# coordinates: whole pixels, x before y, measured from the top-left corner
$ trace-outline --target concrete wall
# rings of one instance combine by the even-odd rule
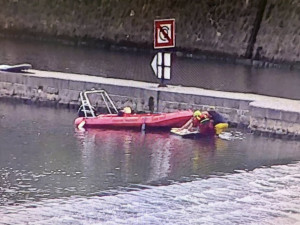
[[[94,89],[105,89],[110,95],[118,108],[122,108],[125,106],[130,106],[136,111],[149,111],[149,98],[153,97],[154,101],[155,111],[166,112],[170,112],[178,110],[193,109],[207,110],[211,106],[215,106],[216,110],[224,115],[230,122],[248,126],[255,131],[295,136],[300,135],[300,105],[298,101],[279,99],[281,103],[275,98],[267,97],[268,104],[261,102],[259,95],[256,100],[252,96],[238,94],[212,91],[199,91],[195,88],[176,89],[175,87],[164,89],[157,88],[157,84],[154,86],[147,83],[95,77],[80,75],[57,73],[37,71],[33,74],[21,74],[0,72],[0,98],[7,98],[20,99],[25,102],[46,105],[66,105],[77,108],[80,105],[79,96],[80,91]],[[96,101],[98,107],[103,107],[104,103],[101,101]],[[280,107],[273,107],[272,101],[277,102]],[[286,103],[290,108],[284,107]],[[240,95],[240,98],[235,97]],[[181,90],[180,94],[178,90]]]
[[[0,34],[5,36],[10,35],[21,37],[29,34],[37,38],[67,39],[71,42],[78,42],[82,43],[93,41],[102,41],[124,45],[144,46],[151,49],[153,44],[153,20],[161,18],[176,18],[176,47],[190,51],[196,50],[202,52],[212,53],[216,55],[227,55],[249,57],[254,56],[258,47],[262,47],[261,57],[270,60],[283,60],[295,62],[300,61],[298,48],[299,38],[299,1],[291,0],[205,0],[201,1],[187,0],[101,0],[95,1],[77,0],[0,0]],[[254,48],[255,39],[257,42]]]

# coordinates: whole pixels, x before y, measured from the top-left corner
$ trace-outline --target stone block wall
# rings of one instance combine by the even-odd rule
[[[248,98],[231,98],[230,96],[224,97],[218,94],[205,95],[200,92],[196,94],[189,92],[179,93],[175,91],[159,89],[155,86],[144,85],[125,85],[119,80],[120,84],[118,85],[115,79],[109,83],[107,79],[103,82],[94,81],[96,82],[88,82],[81,78],[82,75],[74,75],[72,79],[60,78],[50,76],[46,77],[42,72],[36,71],[36,75],[0,72],[0,98],[19,99],[26,102],[47,105],[67,105],[73,108],[78,108],[80,104],[79,98],[79,93],[84,90],[99,89],[104,89],[109,93],[117,108],[121,109],[126,106],[131,106],[134,111],[150,111],[149,104],[149,99],[153,97],[154,105],[154,112],[171,112],[179,110],[192,109],[208,110],[212,106],[232,123],[249,126],[252,130],[261,132],[295,137],[300,135],[300,115],[298,102],[293,102],[296,106],[274,108],[273,104],[267,104],[261,100],[255,100]],[[100,108],[104,108],[106,104],[101,100],[96,100],[92,98],[94,104]]]
[[[277,62],[288,62],[300,64],[299,48],[300,38],[300,2],[296,0],[204,0],[200,1],[190,0],[97,0],[91,1],[87,0],[0,0],[0,35],[5,36],[11,35],[19,37],[30,35],[36,38],[56,40],[60,39],[72,43],[84,44],[88,42],[103,45],[109,44],[131,45],[152,49],[153,43],[153,19],[176,18],[176,48],[191,51],[195,50],[216,55],[227,55],[261,59]]]
[[[163,112],[168,112],[176,110],[184,110],[188,109],[204,111],[208,110],[212,107],[214,107],[216,111],[220,112],[225,118],[232,122],[247,125],[249,124],[249,116],[250,118],[249,110],[249,106],[250,100],[245,100],[224,98],[213,96],[196,95],[188,94],[184,94],[165,92],[159,92],[159,110]]]
[[[82,90],[103,89],[107,91],[118,109],[128,106],[132,107],[136,111],[149,111],[148,100],[152,95],[156,102],[157,96],[156,91],[146,90],[142,90],[138,88],[126,87],[114,85],[90,83],[79,81],[71,81],[52,78],[44,78],[25,76],[18,74],[9,73],[5,75],[0,72],[0,98],[13,98],[35,103],[49,105],[64,105],[78,108],[81,104],[79,95]],[[100,108],[106,108],[105,104],[99,96],[91,96],[94,104]],[[154,110],[158,110],[155,106]]]
[[[246,52],[250,39],[260,0],[205,0],[201,1],[187,0],[98,0],[91,1],[84,0],[0,0],[0,32],[3,34],[13,34],[21,37],[26,34],[56,38],[67,38],[83,43],[89,39],[96,40],[107,41],[118,44],[126,44],[131,43],[152,48],[153,44],[153,23],[154,19],[176,18],[176,46],[180,49],[197,50],[219,54],[225,54],[237,56],[244,56]]]
[[[261,24],[256,39],[255,47],[255,51],[261,46],[261,57],[264,58],[281,62],[287,61],[292,62],[296,62],[300,63],[300,0],[268,0],[266,6]]]
[[[0,98],[9,98],[20,99],[26,102],[48,105],[66,105],[74,108],[78,108],[80,104],[80,100],[79,93],[84,90],[99,89],[103,89],[107,91],[118,109],[129,106],[135,111],[150,111],[149,104],[149,99],[152,97],[154,101],[154,112],[171,112],[179,110],[194,109],[207,110],[212,106],[226,117],[230,122],[249,125],[249,101],[243,100],[236,100],[210,96],[205,96],[164,91],[157,90],[156,88],[152,89],[147,89],[135,87],[131,87],[114,84],[93,83],[81,81],[67,80],[61,79],[40,77],[13,73],[0,72]],[[92,101],[96,107],[105,108],[105,104],[98,96],[91,96]]]
[[[292,135],[290,136],[300,135],[300,113],[296,111],[295,112],[291,111],[282,110],[269,108],[266,108],[262,105],[258,105],[250,102],[250,122],[249,127],[253,130],[265,133],[269,133],[281,135]]]

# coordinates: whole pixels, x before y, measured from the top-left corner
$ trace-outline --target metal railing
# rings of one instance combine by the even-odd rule
[[[84,113],[84,117],[96,117],[95,110],[95,108],[93,107],[89,98],[89,95],[93,94],[97,94],[101,96],[104,103],[109,113],[110,114],[118,114],[118,111],[115,105],[112,100],[108,94],[105,90],[90,90],[92,91],[88,91],[80,92],[81,105],[79,109],[80,112],[80,110]]]

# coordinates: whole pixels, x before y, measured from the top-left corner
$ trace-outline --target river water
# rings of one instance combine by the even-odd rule
[[[2,101],[0,107],[0,224],[212,224],[294,224],[300,221],[300,142],[260,137],[242,131],[237,139],[229,141],[216,138],[204,139],[183,139],[165,132],[145,133],[126,130],[97,130],[77,131],[72,124],[77,114],[73,110],[48,108]],[[238,135],[239,130],[233,130]]]
[[[0,64],[10,64],[31,63],[35,69],[68,72],[107,77],[112,77],[158,83],[160,82],[154,75],[152,70],[150,64],[154,55],[147,52],[117,51],[84,47],[74,47],[34,41],[30,41],[0,38]],[[278,69],[270,68],[265,69],[248,66],[209,60],[203,60],[178,57],[173,53],[172,62],[172,79],[166,83],[177,85],[199,87],[209,89],[260,94],[295,99],[300,99],[300,74],[299,70]]]

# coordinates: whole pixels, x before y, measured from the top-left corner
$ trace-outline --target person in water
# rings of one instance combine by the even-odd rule
[[[200,110],[196,110],[193,114],[193,116],[181,127],[180,128],[176,128],[177,131],[180,131],[186,129],[191,132],[194,131],[198,130],[201,123],[204,123],[209,121],[208,115],[201,113],[201,111]]]
[[[213,120],[213,123],[215,130],[216,135],[220,135],[219,134],[227,129],[229,125],[228,126],[228,122],[220,113],[216,112],[214,107],[212,107],[207,111],[207,115],[208,114],[210,119]]]
[[[228,124],[226,120],[220,113],[216,112],[214,108],[210,108],[209,111],[206,111],[202,112],[198,110],[196,110],[193,114],[192,118],[188,121],[182,127],[175,129],[179,131],[186,129],[189,131],[195,131],[199,129],[204,133],[211,133],[211,123],[207,123],[211,120],[213,122],[213,126],[216,134],[217,135],[224,131],[228,128]]]
[[[118,112],[118,116],[125,116],[133,113],[133,109],[132,111],[131,107],[127,107],[129,106],[125,107],[123,108],[125,109],[123,109]]]

